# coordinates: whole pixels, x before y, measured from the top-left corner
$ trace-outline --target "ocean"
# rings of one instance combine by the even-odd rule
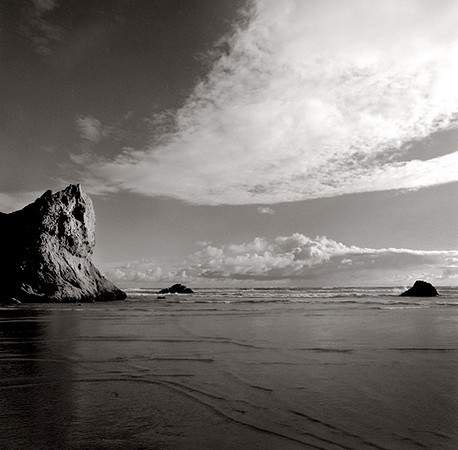
[[[433,298],[398,297],[404,288],[197,289],[193,295],[168,295],[158,300],[157,288],[128,288],[128,301],[84,304],[33,304],[0,308],[0,448],[9,449],[271,449],[431,449],[458,449],[458,288],[439,287],[440,296]]]

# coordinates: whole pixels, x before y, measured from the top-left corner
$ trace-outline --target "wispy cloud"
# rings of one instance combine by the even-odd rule
[[[129,112],[120,119],[108,123],[104,123],[100,120],[91,115],[79,115],[75,117],[75,125],[81,139],[79,148],[83,153],[74,153],[70,156],[73,161],[82,164],[87,162],[91,163],[91,149],[97,149],[97,153],[102,148],[101,154],[117,154],[120,150],[124,155],[136,150],[132,147],[135,143],[145,141],[148,128],[148,125],[142,122],[140,125],[130,123],[131,113]],[[101,144],[106,144],[102,147]]]
[[[59,5],[56,0],[32,0],[30,7],[25,10],[25,23],[23,27],[24,34],[29,38],[35,48],[35,51],[42,56],[47,56],[53,53],[53,45],[61,40],[63,29],[62,28],[50,22],[46,15]]]
[[[116,282],[130,284],[139,284],[146,283],[157,286],[163,283],[172,283],[180,273],[180,280],[184,281],[183,275],[186,272],[181,268],[181,264],[177,261],[172,262],[165,260],[159,261],[154,258],[147,259],[145,258],[140,260],[108,264],[103,268],[103,272],[106,277]]]
[[[144,263],[142,266],[137,269],[131,265],[127,267],[126,266],[116,267],[109,268],[104,271],[104,276],[105,276],[112,280],[119,282],[127,281],[128,282],[145,282],[152,283],[165,281],[167,279],[166,274],[164,274],[161,268],[157,266],[153,268],[146,268]]]
[[[80,116],[76,118],[76,125],[79,131],[82,138],[89,141],[93,143],[98,143],[102,138],[104,133],[103,128],[101,122],[97,119],[91,116]]]
[[[210,283],[257,283],[303,285],[353,285],[357,284],[366,285],[383,284],[400,285],[412,283],[416,278],[426,278],[432,281],[443,282],[458,277],[458,251],[426,251],[394,248],[378,249],[350,246],[322,236],[313,239],[302,234],[296,233],[289,236],[280,236],[270,241],[259,237],[247,243],[216,246],[206,243],[201,243],[202,248],[190,256],[186,260],[163,272],[158,263],[145,260],[132,263],[115,265],[106,274],[119,281],[180,282],[186,281],[201,285]]]
[[[371,2],[356,0],[323,2],[314,0],[255,0],[248,16],[248,22],[225,41],[225,51],[220,54],[204,81],[200,82],[182,107],[169,118],[167,127],[156,127],[158,134],[151,136],[152,145],[145,149],[126,151],[111,160],[95,159],[85,165],[83,180],[89,189],[126,190],[152,196],[169,196],[200,204],[268,204],[378,190],[411,189],[458,181],[458,151],[424,161],[405,159],[406,146],[433,133],[456,125],[458,109],[458,37],[456,30],[458,4],[452,1],[434,2],[418,0]]]
[[[260,214],[264,214],[271,215],[275,214],[275,212],[272,208],[268,207],[263,207],[261,206],[257,208],[257,210]]]
[[[55,8],[57,4],[57,0],[32,0],[32,2],[38,11],[41,13],[48,11],[50,11]]]

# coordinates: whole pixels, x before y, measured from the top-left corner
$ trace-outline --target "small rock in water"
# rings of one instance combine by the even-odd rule
[[[439,295],[435,287],[431,284],[427,282],[421,280],[417,280],[411,288],[399,295],[403,296],[424,297],[431,297]]]
[[[183,294],[191,294],[195,292],[191,289],[181,284],[174,284],[174,285],[168,288],[163,289],[158,292],[158,294],[176,294],[174,293]]]

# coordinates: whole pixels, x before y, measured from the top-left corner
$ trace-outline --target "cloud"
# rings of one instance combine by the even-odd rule
[[[454,266],[452,267],[446,267],[443,272],[441,278],[444,280],[449,280],[451,281],[458,278],[458,266]]]
[[[132,282],[147,282],[152,283],[162,281],[166,278],[163,273],[161,267],[148,268],[136,269],[128,266],[115,267],[109,268],[104,271],[104,276],[111,280],[118,282],[123,282],[127,281]]]
[[[143,141],[148,127],[142,123],[141,126],[124,123],[129,120],[123,116],[120,120],[116,120],[106,124],[91,115],[78,115],[75,119],[75,125],[82,141],[78,147],[80,152],[71,154],[71,158],[75,163],[83,166],[91,163],[91,151],[94,150],[101,154],[108,155],[115,155],[121,151],[124,155],[136,150],[132,144]],[[85,186],[86,190],[92,192],[94,191],[89,189]]]
[[[392,248],[384,249],[361,248],[356,246],[349,246],[323,236],[313,239],[299,233],[289,236],[280,236],[270,242],[263,238],[257,238],[250,242],[237,245],[225,245],[218,247],[208,245],[195,253],[189,259],[188,272],[199,278],[265,281],[279,281],[306,282],[318,284],[323,283],[339,283],[352,284],[356,282],[367,284],[381,283],[385,284],[395,280],[407,282],[413,278],[427,274],[436,280],[454,276],[458,268],[458,251],[424,251]]]
[[[458,181],[458,151],[423,161],[406,159],[407,146],[440,130],[456,126],[458,114],[458,38],[456,31],[458,4],[452,1],[434,2],[418,0],[371,2],[360,0],[337,1],[299,0],[257,0],[246,14],[246,24],[238,28],[221,45],[220,54],[205,79],[197,84],[184,105],[172,114],[164,112],[168,119],[157,127],[151,137],[151,145],[139,150],[126,151],[111,159],[94,158],[84,166],[83,183],[91,190],[126,190],[149,196],[168,196],[199,204],[267,204],[333,196],[348,193],[395,189],[412,189]]]
[[[38,11],[42,13],[48,11],[50,11],[55,8],[57,4],[57,0],[32,0],[33,3]]]
[[[97,119],[91,116],[78,116],[76,119],[76,125],[79,131],[82,138],[90,142],[95,143],[99,143],[101,140],[109,135],[112,127],[104,127],[101,122]]]
[[[425,279],[439,283],[454,280],[458,275],[458,251],[427,251],[392,248],[382,249],[364,248],[344,244],[323,236],[311,238],[299,233],[295,233],[289,236],[279,236],[271,241],[258,237],[250,242],[217,246],[207,243],[197,243],[201,248],[189,256],[186,261],[175,261],[164,269],[160,261],[146,259],[134,262],[113,264],[105,270],[105,275],[112,280],[124,283],[148,283],[156,286],[162,283],[187,282],[195,286],[216,285],[300,285],[321,286],[338,285],[342,286],[355,285],[407,285],[418,279]]]
[[[24,33],[30,40],[35,48],[35,51],[42,56],[48,56],[53,53],[53,46],[61,40],[63,31],[62,28],[50,22],[45,16],[58,6],[57,0],[32,0],[32,5],[25,10],[25,22],[22,28]]]
[[[275,212],[272,208],[268,207],[261,207],[261,206],[257,208],[257,211],[261,214],[266,214],[271,215],[275,214]]]
[[[104,276],[111,280],[124,285],[129,284],[147,284],[155,286],[164,283],[169,283],[174,282],[180,271],[180,279],[183,279],[182,275],[185,270],[181,268],[180,262],[172,260],[163,260],[159,261],[154,258],[144,258],[140,260],[114,263],[105,265],[102,269]]]

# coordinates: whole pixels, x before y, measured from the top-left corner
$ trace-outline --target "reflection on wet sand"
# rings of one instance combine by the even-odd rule
[[[88,448],[219,449],[253,448],[272,449],[412,449],[433,448],[454,449],[457,442],[457,365],[456,329],[453,318],[442,309],[382,310],[370,307],[303,304],[221,307],[141,302],[121,305],[104,304],[35,306],[0,309],[0,448]]]
[[[76,317],[56,311],[46,314],[37,310],[8,309],[2,312],[1,318],[0,339],[1,362],[0,369],[0,402],[2,437],[14,436],[14,448],[30,448],[34,446],[56,448],[65,448],[68,443],[68,430],[67,425],[73,418],[72,372],[71,355],[75,342],[73,338]]]

